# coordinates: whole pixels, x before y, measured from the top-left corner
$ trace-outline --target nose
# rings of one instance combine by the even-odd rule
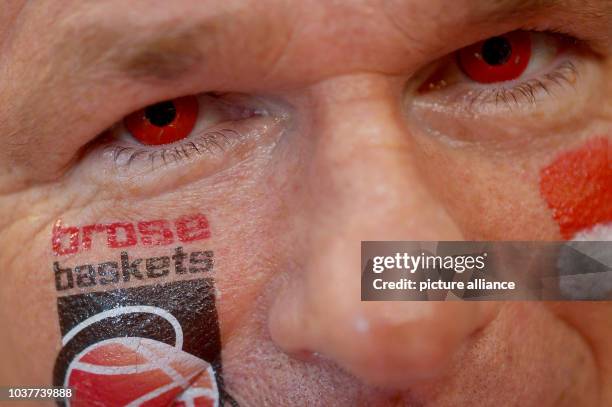
[[[295,203],[296,231],[302,238],[295,246],[292,255],[301,260],[298,267],[294,267],[278,292],[269,312],[269,329],[273,340],[286,352],[292,354],[316,353],[333,361],[366,383],[400,390],[422,380],[430,380],[444,373],[449,361],[460,355],[475,333],[493,318],[496,308],[495,303],[473,302],[361,302],[360,297],[360,244],[362,240],[462,240],[460,231],[419,171],[419,151],[401,111],[398,95],[387,79],[369,76],[337,78],[317,85],[312,91],[307,139],[311,140],[307,159],[303,160],[305,167],[296,180],[300,187],[290,199]]]

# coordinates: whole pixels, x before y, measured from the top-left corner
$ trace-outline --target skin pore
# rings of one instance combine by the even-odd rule
[[[62,342],[53,262],[65,267],[119,261],[121,249],[107,244],[105,232],[92,232],[90,248],[64,256],[53,254],[53,226],[132,224],[201,213],[208,220],[209,238],[180,243],[185,254],[214,251],[214,269],[205,276],[214,278],[224,386],[240,405],[353,405],[460,406],[465,405],[588,406],[612,405],[612,303],[480,302],[473,303],[359,302],[360,241],[370,240],[557,240],[571,237],[553,213],[551,201],[542,189],[543,171],[576,151],[589,151],[603,163],[589,179],[609,179],[609,155],[600,148],[612,138],[612,9],[607,0],[513,1],[440,0],[286,1],[172,1],[12,1],[0,11],[0,261],[3,279],[0,289],[0,384],[18,386],[49,385]],[[535,61],[524,74],[546,86],[511,94],[508,85],[471,83],[455,65],[454,52],[475,43],[513,31],[543,32]],[[201,110],[191,147],[142,146],[122,126],[122,118],[151,104],[195,94]],[[177,245],[146,245],[139,242],[128,249],[130,259],[171,256]],[[156,286],[147,280],[76,288],[74,294]],[[418,91],[440,64],[448,64],[444,86]],[[602,200],[597,223],[610,222],[610,201]],[[575,39],[557,55],[552,44],[567,44],[555,32]],[[162,277],[164,284],[189,278],[174,274]],[[196,333],[204,317],[189,326]]]

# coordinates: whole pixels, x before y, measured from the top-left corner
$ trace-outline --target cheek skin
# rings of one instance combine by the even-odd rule
[[[612,145],[607,138],[597,137],[586,142],[583,146],[562,154],[554,161],[540,172],[540,191],[552,213],[553,218],[559,224],[561,235],[566,239],[570,239],[579,231],[590,228],[598,224],[612,221],[612,168],[610,160]]]

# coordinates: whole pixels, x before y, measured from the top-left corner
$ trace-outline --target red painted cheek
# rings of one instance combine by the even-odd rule
[[[554,220],[559,224],[561,235],[566,239],[570,239],[578,232],[584,229],[588,229],[600,223],[606,223],[612,221],[612,164],[610,160],[612,145],[607,138],[599,137],[590,140],[580,148],[567,152],[558,157],[554,162],[541,171],[540,187],[542,195],[552,212]]]

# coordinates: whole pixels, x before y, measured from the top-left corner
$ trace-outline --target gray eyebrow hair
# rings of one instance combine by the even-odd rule
[[[569,11],[577,11],[582,18],[587,17],[599,19],[612,16],[612,1],[606,0],[492,0],[492,4],[498,4],[502,10],[510,10],[514,8],[520,11],[532,11],[553,8],[565,8]],[[612,26],[611,31],[606,34],[612,34]],[[579,3],[580,7],[577,7]]]
[[[148,38],[135,47],[127,47],[127,49],[117,49],[110,56],[118,62],[118,67],[130,77],[144,79],[173,80],[187,73],[194,67],[206,61],[203,43],[207,42],[213,34],[210,26],[206,24],[200,24],[195,26],[174,30]]]
[[[514,15],[518,16],[522,16],[548,9],[552,10],[561,7],[570,7],[578,1],[583,2],[585,7],[592,7],[587,5],[587,3],[602,2],[606,0],[484,0],[485,5],[474,3],[474,7],[481,10],[481,18],[490,17],[495,21],[507,18]]]
[[[130,31],[110,26],[106,21],[93,21],[89,24],[76,23],[68,24],[69,28],[63,34],[61,49],[69,60],[74,62],[76,57],[80,67],[98,67],[102,66],[118,71],[133,79],[146,80],[173,81],[188,73],[198,65],[206,62],[206,55],[219,37],[217,16],[213,18],[191,21],[164,21],[144,27],[135,27]],[[77,20],[78,16],[72,16]]]
[[[90,44],[89,50],[84,52],[80,61],[83,65],[95,65],[100,63],[133,79],[141,80],[172,81],[186,74],[196,66],[207,62],[212,52],[219,53],[218,45],[224,37],[224,25],[231,26],[236,20],[231,11],[226,14],[216,15],[201,19],[165,20],[141,28],[141,32],[128,31],[110,27],[103,21],[92,20],[89,25],[75,24],[75,30],[71,33],[73,49],[82,49],[82,43]],[[489,16],[493,21],[500,20],[514,14],[522,15],[544,9],[551,9],[566,6],[571,8],[577,1],[581,2],[580,10],[576,16],[580,18],[606,18],[606,12],[597,5],[606,4],[606,0],[484,0],[484,4],[478,1],[465,1],[481,19]]]

